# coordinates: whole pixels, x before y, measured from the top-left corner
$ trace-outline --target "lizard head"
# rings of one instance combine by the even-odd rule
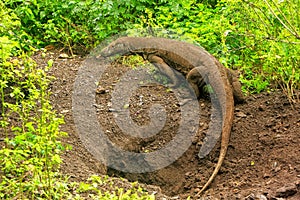
[[[101,56],[106,57],[113,56],[118,54],[122,55],[129,52],[130,51],[130,47],[129,43],[126,38],[127,37],[122,37],[116,40],[111,43],[101,51]]]

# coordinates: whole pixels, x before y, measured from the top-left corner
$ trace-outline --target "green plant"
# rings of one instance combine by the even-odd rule
[[[169,1],[157,8],[149,17],[153,16],[152,25],[156,24],[172,30],[177,33],[188,36],[204,47],[215,56],[227,67],[240,70],[241,74],[241,81],[244,83],[243,90],[249,93],[260,92],[272,88],[280,87],[284,90],[291,100],[297,98],[295,90],[299,89],[299,62],[299,24],[300,20],[297,11],[300,7],[299,1],[293,0],[276,2],[272,0],[249,1],[245,0],[233,0],[227,1],[223,0],[211,2],[205,1],[201,2],[182,0],[177,2]]]
[[[59,166],[61,162],[60,153],[64,148],[62,144],[57,139],[66,134],[58,130],[59,126],[64,120],[53,111],[49,101],[48,85],[51,79],[46,75],[45,70],[38,68],[33,60],[23,54],[18,58],[7,60],[4,59],[0,67],[1,71],[1,87],[2,121],[6,122],[4,127],[6,134],[5,142],[7,146],[0,150],[0,165],[2,178],[0,184],[0,197],[5,199],[12,198],[29,198],[33,199],[37,198],[56,199],[60,199],[64,194],[59,192],[60,187],[55,186],[60,182],[60,176],[58,172]],[[20,120],[11,120],[12,114],[15,118]]]
[[[1,49],[0,66],[0,94],[1,106],[0,127],[1,133],[6,133],[0,137],[4,137],[5,145],[0,151],[0,199],[22,198],[20,199],[28,198],[33,199],[42,197],[48,199],[60,199],[65,195],[66,187],[59,183],[66,181],[61,179],[58,171],[61,161],[59,153],[64,149],[63,145],[56,139],[66,134],[58,130],[60,125],[64,120],[53,111],[49,101],[48,85],[51,79],[47,76],[45,71],[48,67],[44,69],[39,68],[34,61],[20,50],[20,46],[13,33],[18,27],[19,23],[17,18],[1,2],[0,6],[2,7],[1,24],[3,24],[0,34],[0,45]]]
[[[265,0],[261,1],[240,1],[241,7],[238,18],[245,23],[239,23],[236,30],[245,38],[244,43],[247,48],[244,49],[240,52],[245,52],[242,61],[244,60],[252,66],[248,71],[255,72],[257,77],[258,77],[262,80],[261,84],[257,84],[257,88],[270,85],[276,88],[280,86],[287,95],[291,101],[299,100],[299,96],[297,96],[295,90],[300,89],[299,75],[300,71],[299,65],[300,65],[299,47],[300,33],[299,25],[300,21],[296,11],[300,8],[299,1],[282,1],[276,2],[272,0]],[[232,1],[232,3],[236,3],[238,1]],[[249,60],[245,60],[248,58],[252,58]],[[268,84],[263,83],[268,82]]]
[[[108,187],[113,187],[113,183],[99,177],[93,176],[85,183],[73,183],[69,181],[67,177],[59,172],[60,164],[62,161],[60,155],[62,151],[69,147],[65,147],[58,139],[67,135],[59,130],[59,126],[64,123],[63,118],[56,113],[50,104],[48,86],[54,77],[47,76],[47,72],[53,64],[53,60],[48,60],[48,66],[42,68],[35,63],[30,57],[21,50],[22,49],[13,34],[7,34],[3,28],[0,38],[1,55],[0,60],[0,137],[4,139],[4,145],[0,152],[0,199],[83,199],[85,195],[84,191],[94,191],[94,193],[89,195],[93,199],[154,199],[153,195],[148,195],[143,189],[135,187],[125,190],[115,187],[103,192],[103,188]],[[6,28],[15,31],[15,25],[8,23]],[[2,20],[9,19],[9,12],[4,12]],[[18,24],[17,19],[14,19],[16,24]],[[32,47],[28,50],[32,51]]]
[[[52,1],[48,0],[44,1],[27,0],[29,1],[9,0],[5,0],[5,5],[14,10],[14,12],[21,20],[22,25],[21,29],[18,33],[22,31],[24,37],[24,32],[28,34],[27,39],[33,44],[39,47],[43,47],[49,44],[60,44],[69,49],[70,53],[74,53],[72,49],[80,48],[84,50],[98,44],[104,39],[110,35],[119,33],[121,31],[131,28],[143,18],[148,7],[154,7],[160,4],[152,1],[138,0],[133,0],[127,1],[123,0],[119,1],[105,0],[101,1],[95,0],[86,0],[88,1],[76,0],[71,1],[65,0],[60,1],[56,0]],[[23,38],[22,42],[25,42]]]
[[[133,183],[132,183],[130,187],[125,189],[114,185],[116,185],[116,183],[117,179],[105,177],[101,177],[94,175],[89,178],[87,182],[82,182],[78,184],[76,182],[76,192],[80,194],[88,193],[89,198],[93,199],[114,200],[154,200],[156,196],[152,195],[149,195],[144,189],[139,186],[137,182]]]

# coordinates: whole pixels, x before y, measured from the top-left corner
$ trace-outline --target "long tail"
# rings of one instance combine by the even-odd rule
[[[207,189],[207,188],[212,182],[216,176],[218,172],[220,169],[225,157],[227,150],[227,146],[229,145],[222,147],[221,148],[219,158],[216,166],[212,174],[209,179],[199,192],[198,191],[197,196],[201,194],[201,193]],[[225,145],[226,145],[225,142],[224,143],[222,139],[222,146]],[[227,143],[228,145],[228,142],[226,142]]]
[[[201,194],[212,182],[218,173],[225,158],[229,143],[231,130],[233,121],[234,111],[234,104],[233,95],[231,87],[227,81],[226,79],[225,84],[225,105],[221,105],[222,109],[222,121],[223,121],[221,142],[221,146],[219,158],[216,166],[212,174],[209,179],[203,187],[197,194],[197,196]]]

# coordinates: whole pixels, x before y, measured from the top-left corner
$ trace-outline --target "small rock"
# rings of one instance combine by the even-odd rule
[[[68,54],[64,53],[63,53],[59,55],[59,58],[63,59],[70,58]]]
[[[69,110],[62,110],[61,113],[64,114],[69,112]]]
[[[261,105],[258,107],[259,111],[264,111],[265,110],[265,106],[263,105]]]
[[[194,193],[198,193],[200,190],[200,188],[195,188],[194,191]]]
[[[100,86],[96,89],[96,93],[99,94],[103,94],[107,91],[102,87]]]
[[[99,109],[100,107],[101,109],[101,105],[97,104],[93,104],[94,107]]]
[[[298,189],[300,189],[300,180],[295,183]],[[300,175],[298,175],[299,176],[300,178]]]
[[[266,185],[271,185],[269,184],[273,183],[273,180],[270,180],[266,182]]]
[[[72,174],[70,176],[69,174],[70,178],[76,178],[76,176]]]
[[[267,197],[266,196],[262,194],[259,194],[255,197],[259,200],[267,200]]]
[[[252,193],[246,197],[245,200],[255,200],[255,195]]]
[[[288,184],[283,187],[280,188],[276,190],[275,196],[278,197],[283,197],[285,198],[293,195],[297,193],[297,188],[295,184],[291,183],[292,184]]]
[[[187,177],[190,177],[192,174],[192,172],[189,172],[185,173],[186,178]]]
[[[280,171],[282,169],[280,168],[282,167],[279,166],[275,167],[274,172],[276,173]]]
[[[270,177],[271,175],[268,173],[264,173],[263,178],[265,179]]]
[[[244,113],[242,112],[237,112],[236,115],[238,117],[244,118],[248,116]]]

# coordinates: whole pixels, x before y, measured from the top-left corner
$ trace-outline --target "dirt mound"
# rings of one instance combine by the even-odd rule
[[[236,106],[234,123],[228,153],[218,175],[211,186],[204,194],[205,199],[286,199],[293,200],[300,199],[300,135],[300,105],[295,105],[293,110],[288,100],[280,90],[268,93],[248,96],[246,104]],[[94,158],[83,146],[76,132],[72,115],[71,99],[74,80],[78,69],[83,58],[67,59],[59,59],[59,52],[47,53],[46,59],[37,54],[35,58],[39,64],[45,64],[49,58],[53,58],[55,61],[50,73],[57,78],[51,85],[53,107],[65,115],[66,124],[62,126],[62,130],[68,132],[70,136],[63,141],[72,145],[74,149],[63,154],[64,163],[61,168],[63,172],[70,175],[73,180],[83,180],[93,174],[108,174],[112,176],[120,176],[132,180],[161,187],[163,193],[169,196],[176,196],[183,199],[189,196],[193,199],[200,199],[194,196],[209,178],[218,159],[219,147],[218,144],[206,158],[200,160],[197,156],[203,136],[208,127],[210,112],[210,102],[206,100],[200,100],[199,105],[201,109],[200,122],[200,128],[191,146],[176,162],[165,168],[151,173],[141,174],[135,174],[123,173],[112,169],[108,169]],[[108,136],[117,144],[123,148],[135,152],[149,152],[157,150],[169,142],[174,136],[178,127],[180,115],[180,107],[173,94],[162,86],[156,87],[151,86],[140,88],[133,96],[129,105],[130,112],[133,120],[140,125],[145,124],[149,121],[148,110],[153,103],[161,103],[167,112],[167,124],[158,135],[143,140],[129,137],[120,130],[115,123],[109,105],[112,90],[120,75],[128,70],[128,66],[116,65],[109,68],[101,82],[102,91],[96,96],[97,104],[102,105],[97,111],[100,123],[103,129],[107,130]],[[142,95],[143,105],[138,104]]]

